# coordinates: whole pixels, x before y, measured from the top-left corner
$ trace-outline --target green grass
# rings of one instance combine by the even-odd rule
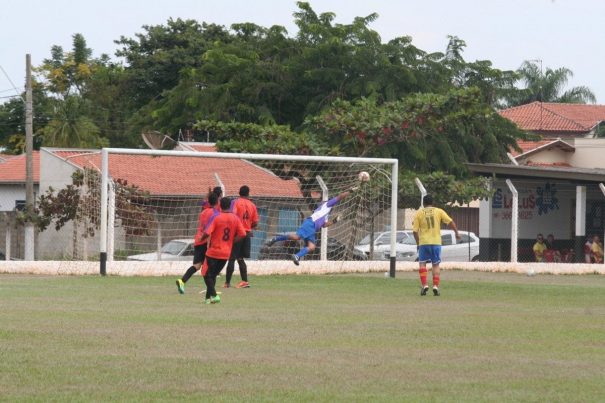
[[[399,274],[395,280],[378,275],[292,276],[251,277],[252,289],[226,289],[221,305],[203,306],[199,292],[204,288],[198,276],[189,281],[186,295],[178,295],[173,278],[63,277],[0,275],[0,401],[64,401],[115,400],[138,401],[345,401],[543,401],[547,402],[596,401],[605,399],[605,276],[542,276],[446,271],[442,273],[442,297],[420,297],[416,273]]]

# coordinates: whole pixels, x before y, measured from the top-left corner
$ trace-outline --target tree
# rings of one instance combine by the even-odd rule
[[[72,173],[72,183],[57,192],[51,187],[43,194],[39,196],[33,217],[18,216],[18,220],[22,222],[29,219],[37,226],[40,231],[45,231],[54,221],[54,227],[57,232],[69,222],[74,222],[73,235],[73,250],[76,251],[77,237],[82,236],[86,238],[94,236],[100,225],[100,218],[99,214],[101,197],[100,176],[97,171],[90,169]],[[115,199],[117,216],[122,222],[128,236],[137,235],[148,235],[152,225],[155,221],[152,208],[145,205],[144,201],[149,198],[149,194],[136,186],[128,184],[125,180],[117,179],[116,184],[116,195]],[[83,227],[83,233],[79,233],[78,227]]]
[[[573,77],[573,73],[570,69],[562,67],[557,69],[546,68],[543,73],[542,66],[535,61],[525,61],[517,71],[521,81],[525,84],[525,88],[518,92],[509,96],[508,101],[510,106],[522,105],[536,101],[543,102],[568,103],[595,103],[596,99],[595,95],[588,87],[582,86],[573,87],[563,92],[568,82],[569,78]]]
[[[45,146],[60,147],[72,147],[87,148],[91,147],[95,148],[108,146],[108,141],[99,136],[99,129],[86,114],[86,102],[76,95],[71,95],[61,100],[55,100],[55,107],[54,116],[43,129],[39,131]]]
[[[26,96],[22,93],[21,96],[13,98],[8,101],[0,105],[0,147],[4,148],[3,153],[10,154],[20,154],[25,152],[25,104],[23,100]],[[42,86],[34,80],[33,85],[34,135],[34,148],[39,149],[42,142],[42,138],[38,132],[42,128],[48,123],[48,116],[51,109],[51,104],[52,100],[46,94]]]
[[[108,145],[108,141],[101,136],[101,131],[91,118],[93,108],[91,103],[88,99],[90,83],[95,72],[102,66],[108,62],[108,58],[104,55],[99,59],[92,59],[92,49],[88,48],[84,37],[80,34],[74,34],[71,52],[64,52],[61,46],[52,46],[50,59],[45,59],[42,65],[37,69],[44,79],[42,84],[51,95],[48,125],[38,131],[42,137],[44,146],[67,147],[100,147]]]
[[[318,115],[307,120],[308,130],[315,133],[329,146],[333,153],[340,155],[399,158],[402,168],[419,173],[441,171],[462,175],[466,173],[465,162],[498,162],[506,159],[506,153],[516,146],[517,139],[529,137],[513,124],[499,115],[493,108],[483,102],[480,90],[476,88],[463,89],[452,89],[446,95],[430,94],[415,94],[398,101],[379,104],[373,99],[363,99],[356,102],[338,101]]]
[[[221,26],[213,24],[201,23],[191,20],[174,19],[170,18],[166,25],[143,25],[144,32],[136,34],[134,39],[122,36],[114,42],[122,47],[116,52],[116,56],[125,58],[127,65],[125,69],[128,77],[128,85],[126,89],[125,96],[133,99],[137,109],[162,96],[163,91],[169,90],[175,87],[179,80],[181,70],[188,68],[201,66],[203,62],[201,57],[209,47],[216,43],[227,42],[231,41],[231,35]]]

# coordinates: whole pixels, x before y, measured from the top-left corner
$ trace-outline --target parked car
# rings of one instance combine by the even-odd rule
[[[258,257],[259,260],[290,260],[291,255],[299,251],[302,245],[302,241],[285,240],[287,241],[279,241],[270,246],[266,244],[261,247]],[[328,260],[341,260],[345,259],[356,260],[367,260],[367,256],[362,252],[352,248],[348,250],[349,253],[347,257],[347,247],[335,238],[328,237],[328,249],[327,256]],[[321,239],[317,239],[317,248],[312,252],[305,256],[305,260],[320,260]]]
[[[126,260],[141,261],[155,261],[159,260],[164,261],[192,261],[193,257],[194,249],[193,239],[177,239],[167,242],[160,250],[160,256],[158,260],[158,252],[153,252],[128,256]]]
[[[384,253],[390,251],[390,239],[391,231],[385,231],[383,232],[374,232],[374,256],[376,259],[380,259]],[[415,241],[411,230],[398,230],[396,233],[396,243],[415,245]],[[360,243],[355,246],[355,249],[364,253],[369,257],[371,244],[371,235],[369,234],[361,240]]]
[[[459,231],[461,239],[457,241],[453,230],[441,230],[442,248],[441,256],[443,261],[476,261],[479,257],[479,238],[473,232],[463,231]],[[408,238],[405,243],[396,243],[396,260],[409,261],[417,261],[418,257],[416,244],[413,236],[411,240]],[[389,259],[390,253],[388,248],[381,257],[384,259]]]

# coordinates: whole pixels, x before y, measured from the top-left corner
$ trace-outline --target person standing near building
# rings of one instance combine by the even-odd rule
[[[218,203],[219,195],[214,192],[210,192],[202,210],[199,215],[197,232],[194,238],[194,252],[193,263],[181,278],[176,280],[177,289],[180,294],[185,294],[185,284],[200,268],[204,261],[207,249],[207,240],[202,238],[204,231],[220,213],[217,205]]]
[[[233,213],[240,219],[246,232],[246,236],[242,239],[234,243],[231,255],[227,265],[226,274],[226,281],[223,287],[229,289],[232,276],[235,269],[235,262],[237,259],[241,279],[240,283],[235,288],[250,288],[248,280],[245,258],[250,258],[252,230],[257,226],[259,221],[257,209],[255,205],[249,198],[250,191],[249,186],[245,185],[240,188],[239,193],[240,197],[233,201],[231,209]]]
[[[533,246],[533,250],[536,262],[545,262],[544,253],[547,249],[547,245],[545,244],[543,234],[539,233],[538,235],[537,233],[537,238],[536,242]]]
[[[231,254],[233,243],[247,235],[241,220],[230,211],[231,203],[231,199],[227,198],[221,198],[220,202],[221,212],[205,230],[202,236],[202,241],[208,239],[208,248],[206,254],[206,262],[202,267],[202,273],[207,289],[205,303],[210,304],[220,303],[221,299],[215,290],[216,278],[227,262]]]
[[[598,235],[594,235],[592,244],[591,246],[591,250],[594,261],[594,263],[603,263],[603,253],[604,255],[603,247],[601,244],[600,239]]]
[[[413,223],[413,231],[418,249],[419,272],[421,283],[421,296],[425,296],[429,290],[426,264],[430,261],[432,265],[433,285],[433,293],[436,297],[440,295],[440,270],[439,266],[441,261],[441,223],[448,224],[455,233],[456,239],[460,239],[457,227],[455,223],[449,215],[443,210],[433,206],[433,199],[431,195],[424,195],[423,202],[424,207],[419,209],[414,218]]]

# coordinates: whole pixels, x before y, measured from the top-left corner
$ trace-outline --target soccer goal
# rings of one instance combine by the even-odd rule
[[[197,218],[210,190],[220,186],[224,197],[237,198],[242,185],[250,188],[250,198],[258,208],[259,222],[253,232],[251,260],[286,260],[301,247],[298,241],[283,241],[268,246],[267,241],[276,235],[296,231],[306,217],[310,216],[321,203],[347,191],[354,190],[331,210],[330,219],[339,216],[340,220],[317,234],[317,249],[304,258],[311,260],[390,260],[391,277],[395,275],[395,249],[397,222],[397,187],[398,161],[393,159],[284,155],[247,154],[189,151],[144,150],[105,148],[101,152],[100,237],[100,272],[106,274],[106,261],[121,260],[176,260],[191,261],[193,250],[192,240],[197,228]],[[378,236],[381,240],[378,248]]]

